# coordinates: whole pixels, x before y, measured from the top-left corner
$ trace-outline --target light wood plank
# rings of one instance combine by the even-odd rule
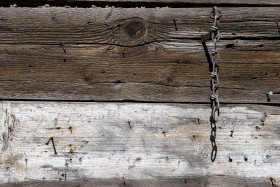
[[[0,155],[1,167],[0,183],[32,181],[79,181],[114,180],[118,182],[132,181],[146,181],[176,180],[178,185],[186,180],[191,184],[199,184],[192,179],[206,177],[199,186],[213,186],[219,184],[229,186],[231,178],[240,185],[244,185],[253,180],[253,186],[259,184],[271,185],[271,176],[275,181],[275,186],[280,182],[279,125],[280,116],[278,107],[252,106],[222,106],[217,132],[218,154],[215,163],[210,162],[210,145],[209,106],[205,105],[130,104],[112,103],[75,103],[41,102],[1,102],[2,115],[1,122],[2,127],[1,134],[9,132],[8,141],[4,141],[1,135],[1,143],[2,151]],[[46,145],[52,136],[57,154],[55,154],[51,141]],[[220,180],[215,177],[223,176]]]

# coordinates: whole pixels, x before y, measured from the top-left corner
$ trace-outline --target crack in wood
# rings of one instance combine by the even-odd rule
[[[279,34],[280,34],[280,30],[278,20],[276,23]]]

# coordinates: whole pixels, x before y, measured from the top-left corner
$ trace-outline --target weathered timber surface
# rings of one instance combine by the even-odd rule
[[[141,186],[143,180],[149,186],[164,186],[173,183],[179,186],[271,186],[271,179],[275,185],[279,184],[280,178],[279,127],[280,115],[278,107],[263,107],[251,105],[240,107],[222,106],[221,113],[217,127],[218,156],[213,164],[210,160],[211,149],[209,137],[210,132],[209,117],[209,105],[136,104],[104,103],[74,103],[52,102],[1,102],[1,130],[0,183],[21,183],[27,186],[47,186],[63,184],[75,185],[88,186],[95,184],[110,184],[114,186],[130,185],[135,186]],[[43,181],[54,181],[52,184]]]
[[[170,6],[178,6],[178,4],[182,6],[182,5],[187,6],[194,6],[201,5],[199,6],[220,5],[233,5],[237,6],[242,5],[246,5],[250,6],[254,5],[256,6],[267,5],[271,6],[276,5],[280,5],[280,2],[277,0],[246,0],[248,1],[240,0],[1,0],[0,4],[3,5],[10,5],[16,3],[20,6],[32,6],[48,4],[53,5],[57,5],[61,6],[66,5],[75,5],[85,7],[83,6],[96,5],[104,5],[104,3],[112,4],[119,6],[135,6],[140,5],[147,6],[151,6],[151,4],[154,6],[164,6],[164,4],[168,4]],[[134,4],[137,3],[139,4]]]
[[[172,187],[215,187],[219,186],[242,187],[272,187],[271,182],[267,182],[270,180],[260,180],[257,178],[252,179],[236,177],[232,176],[203,176],[199,177],[187,177],[183,179],[169,179],[135,180],[116,179],[112,180],[98,180],[90,181],[92,180],[78,181],[48,181],[44,180],[38,181],[22,182],[14,183],[0,184],[1,187],[59,187],[63,186],[68,187],[78,187],[76,186],[83,187],[127,187],[125,186],[134,187]],[[274,182],[275,186],[277,184]]]
[[[207,33],[211,28],[213,20],[209,18],[212,8],[131,8],[57,8],[51,7],[49,8],[0,8],[1,31],[0,36],[2,44],[67,44],[101,44],[99,43],[121,46],[136,46],[143,45],[159,41],[169,41],[172,39],[182,40],[189,39],[200,39],[201,35]],[[280,7],[253,7],[231,8],[220,8],[222,15],[220,27],[222,39],[231,38],[245,38],[253,39],[273,37],[275,39],[280,38],[278,23],[280,15]]]
[[[191,8],[183,9],[161,8],[156,9],[138,8],[131,9],[111,8],[97,8],[93,9],[75,8],[0,8],[1,21],[0,32],[0,65],[0,98],[7,99],[40,99],[63,100],[94,100],[99,101],[122,100],[150,101],[159,102],[208,102],[210,93],[210,75],[204,51],[199,39],[200,35],[207,33],[213,21],[209,18],[210,8]],[[267,103],[266,92],[271,91],[279,91],[280,68],[278,51],[280,47],[278,22],[280,15],[280,8],[222,8],[221,32],[222,38],[219,47],[222,62],[220,66],[220,97],[222,102],[236,102]],[[280,98],[275,95],[270,102],[280,103]]]
[[[248,5],[252,4],[257,5],[279,5],[280,3],[278,0],[265,0],[267,1],[261,0],[246,0],[248,1],[240,0],[98,0],[100,3],[100,1],[107,2],[159,2],[178,3],[183,3],[202,4],[215,4],[213,5],[222,4],[239,4]],[[89,1],[94,2],[97,0],[71,0],[72,1]],[[46,0],[50,2],[52,0]],[[69,2],[71,1],[69,0]]]

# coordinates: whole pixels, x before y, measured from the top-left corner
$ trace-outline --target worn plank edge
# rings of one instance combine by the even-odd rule
[[[104,7],[108,6],[123,7],[127,8],[130,7],[140,7],[140,6],[148,8],[162,7],[166,7],[166,6],[175,8],[200,7],[207,7],[215,5],[222,6],[237,6],[235,7],[250,6],[252,7],[257,6],[280,6],[280,2],[276,0],[263,1],[253,0],[246,1],[236,0],[232,1],[216,0],[202,0],[198,1],[192,0],[61,0],[57,1],[47,0],[24,0],[26,1],[18,0],[2,0],[0,5],[4,6],[8,6],[17,4],[17,6],[28,7],[44,6],[46,4],[52,6],[57,6],[80,7],[92,7],[90,6],[99,7]]]
[[[100,179],[95,180],[73,181],[39,181],[41,180],[35,181],[23,182],[2,184],[0,187],[42,187],[42,186],[46,187],[50,186],[51,187],[58,187],[62,186],[73,187],[101,187],[105,186],[116,187],[122,187],[126,186],[141,187],[143,186],[148,187],[169,187],[171,186],[180,187],[211,186],[222,186],[224,185],[234,187],[241,186],[260,187],[271,187],[271,182],[269,178],[265,179],[261,179],[257,178],[251,179],[239,177],[227,176],[198,176],[196,177],[185,178],[171,179],[149,180],[127,180],[123,179],[105,180],[98,180]]]

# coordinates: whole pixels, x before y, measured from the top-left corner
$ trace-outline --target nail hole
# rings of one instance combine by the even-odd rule
[[[233,138],[233,135],[234,131],[233,130],[229,131],[231,132],[230,137]]]
[[[268,96],[267,98],[267,102],[271,102],[271,100]]]
[[[229,48],[233,48],[234,46],[234,44],[228,44],[224,47]]]
[[[71,133],[72,135],[72,127],[71,125],[68,129],[69,129]]]
[[[229,162],[232,162],[233,161],[232,158],[229,157]]]

